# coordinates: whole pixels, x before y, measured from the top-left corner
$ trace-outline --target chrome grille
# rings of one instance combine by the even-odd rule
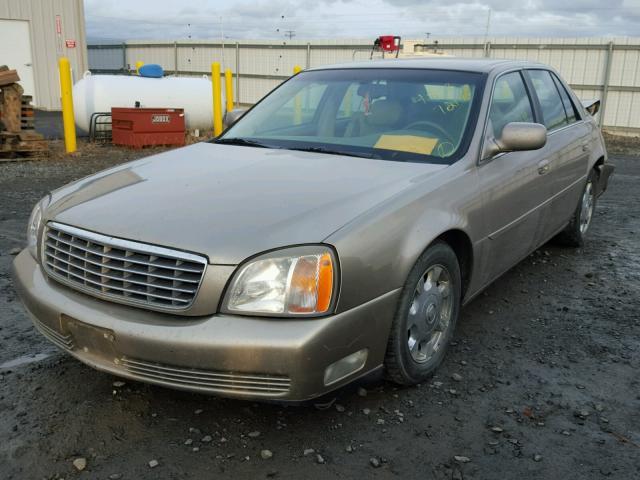
[[[71,335],[65,335],[57,331],[40,321],[34,318],[34,322],[39,331],[53,343],[60,348],[71,352],[74,348],[74,343],[73,339]]]
[[[177,387],[185,387],[207,391],[242,393],[263,396],[279,396],[288,392],[291,384],[290,378],[286,376],[248,373],[222,372],[195,369],[166,365],[128,358],[122,358],[118,361],[126,370],[140,378],[145,378],[151,382],[168,384]]]
[[[50,221],[45,228],[42,246],[43,265],[49,276],[72,287],[90,294],[119,302],[152,308],[177,310],[186,309],[193,303],[203,276],[207,261],[204,257],[161,247],[110,237]]]

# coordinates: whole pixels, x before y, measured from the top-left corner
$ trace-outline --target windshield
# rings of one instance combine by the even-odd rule
[[[395,160],[452,163],[465,153],[477,114],[484,76],[476,73],[425,69],[385,69],[375,68],[310,71],[300,73],[275,90],[245,115],[215,142],[310,151]]]

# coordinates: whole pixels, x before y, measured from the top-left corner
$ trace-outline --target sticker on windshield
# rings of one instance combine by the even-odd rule
[[[438,139],[411,135],[381,135],[374,147],[375,148],[399,151],[430,155],[438,142]]]

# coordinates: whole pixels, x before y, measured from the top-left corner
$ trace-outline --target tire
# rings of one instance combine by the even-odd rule
[[[413,385],[425,380],[435,371],[442,361],[454,331],[460,309],[461,281],[460,267],[455,252],[445,242],[435,242],[419,258],[409,274],[403,288],[390,333],[385,361],[385,368],[388,379],[402,385]]]
[[[565,229],[556,238],[557,242],[563,245],[573,247],[580,247],[584,246],[586,235],[593,219],[596,205],[596,192],[598,176],[595,170],[591,170],[575,211],[571,220]]]

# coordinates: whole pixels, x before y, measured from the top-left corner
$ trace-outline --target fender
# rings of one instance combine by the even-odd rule
[[[432,175],[417,188],[404,192],[370,210],[328,237],[323,241],[336,247],[340,261],[343,291],[337,308],[339,312],[352,308],[395,289],[401,288],[417,259],[432,242],[444,233],[451,230],[460,230],[470,238],[472,245],[479,240],[468,232],[482,232],[481,202],[480,193],[477,188],[477,178],[475,168],[460,162],[444,169],[449,180],[442,186],[441,174]],[[474,256],[474,265],[478,261]]]

